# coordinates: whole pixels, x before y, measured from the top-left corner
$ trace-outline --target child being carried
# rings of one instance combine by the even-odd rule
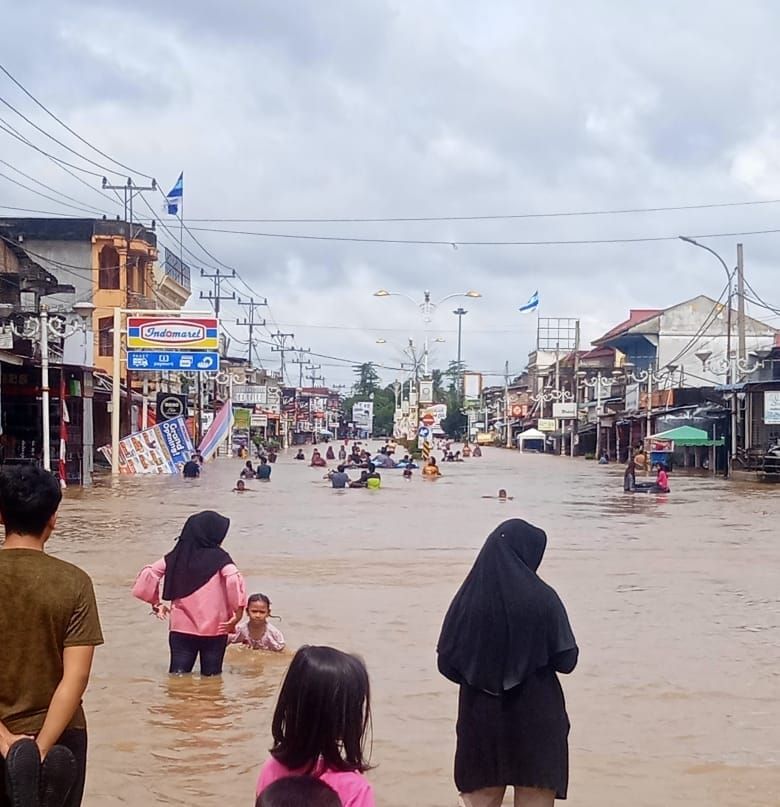
[[[245,645],[255,650],[263,649],[279,652],[285,648],[285,640],[280,630],[267,622],[271,614],[271,601],[266,595],[259,593],[249,596],[247,608],[248,621],[244,624],[237,626],[236,631],[229,635],[228,643]]]

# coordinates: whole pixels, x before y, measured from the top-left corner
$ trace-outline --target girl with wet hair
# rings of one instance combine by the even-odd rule
[[[491,533],[446,613],[437,648],[439,672],[460,686],[454,778],[465,807],[501,807],[506,787],[514,784],[515,807],[550,807],[556,798],[566,799],[568,780],[568,744],[569,722],[557,673],[570,673],[577,664],[578,648],[564,607],[556,592],[537,575],[548,539],[543,531],[520,519],[504,521]]]
[[[264,593],[251,594],[248,600],[246,610],[248,620],[245,624],[238,626],[235,632],[230,635],[228,640],[230,644],[240,644],[255,650],[268,650],[278,652],[284,651],[285,641],[280,630],[267,621],[271,616],[271,601]]]
[[[201,676],[221,675],[228,637],[242,617],[246,601],[245,581],[229,555],[222,547],[230,525],[229,519],[213,511],[203,511],[188,518],[173,549],[161,559],[141,570],[132,591],[133,595],[151,605],[153,613],[163,620],[170,616],[169,641],[171,656],[169,672],[173,674],[191,673],[199,655]],[[162,596],[159,589],[163,577]]]
[[[372,787],[363,774],[369,767],[365,752],[365,744],[370,722],[370,690],[368,674],[361,659],[333,648],[322,646],[304,646],[297,651],[289,667],[282,686],[272,722],[273,745],[270,756],[261,769],[257,785],[257,795],[261,796],[272,783],[289,776],[312,776],[324,782],[336,791],[344,807],[375,807]]]

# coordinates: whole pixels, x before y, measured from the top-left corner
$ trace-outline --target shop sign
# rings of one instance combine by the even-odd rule
[[[127,317],[127,348],[178,349],[191,349],[214,350],[219,349],[219,323],[217,318]]]
[[[170,393],[161,392],[156,395],[156,402],[157,420],[161,422],[174,419],[178,417],[187,417],[188,413],[188,399],[186,395],[182,395]]]
[[[265,406],[268,400],[268,390],[267,386],[249,385],[244,385],[234,384],[232,390],[233,403],[248,404],[257,404]]]
[[[780,424],[780,391],[765,390],[764,393],[764,423],[767,425],[773,425]]]
[[[538,420],[537,429],[543,432],[552,432],[556,430],[556,421],[553,417],[549,419],[546,418]]]
[[[556,419],[575,419],[577,416],[577,407],[576,403],[564,402],[559,402],[557,403],[553,403],[553,417]]]

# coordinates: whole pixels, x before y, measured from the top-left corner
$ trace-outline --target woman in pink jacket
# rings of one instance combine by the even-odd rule
[[[220,676],[228,637],[242,617],[246,603],[246,590],[243,578],[229,555],[221,546],[230,526],[229,519],[213,511],[203,511],[188,518],[173,550],[153,564],[142,569],[133,588],[133,596],[151,604],[154,613],[161,619],[170,616],[169,640],[171,656],[169,673],[186,674],[191,672],[199,654],[201,676]],[[158,587],[164,577],[162,598]],[[170,607],[163,604],[162,600],[170,602]]]

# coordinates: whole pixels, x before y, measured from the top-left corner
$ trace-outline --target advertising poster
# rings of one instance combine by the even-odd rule
[[[119,465],[120,473],[133,475],[140,474],[175,474],[180,472],[184,464],[190,457],[194,450],[184,419],[181,417],[162,422],[153,427],[130,435],[119,441]],[[111,461],[111,446],[104,446],[99,449],[109,462]]]

